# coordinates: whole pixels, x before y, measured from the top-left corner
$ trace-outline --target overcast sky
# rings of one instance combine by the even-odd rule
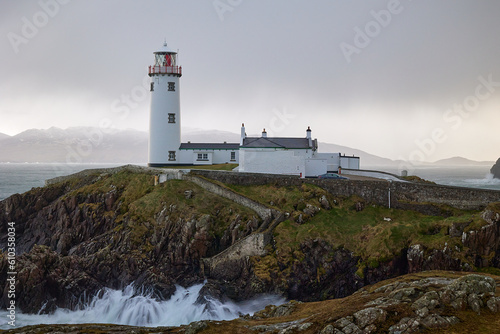
[[[110,126],[148,130],[149,94],[146,90],[148,66],[153,64],[153,52],[160,48],[166,38],[170,48],[179,50],[179,63],[184,67],[180,85],[182,127],[223,130],[238,133],[243,121],[248,134],[258,134],[265,127],[270,136],[304,136],[309,125],[314,137],[322,141],[348,146],[389,158],[433,161],[454,156],[462,156],[477,160],[496,160],[500,155],[500,0],[384,0],[380,1],[332,0],[317,1],[277,0],[166,0],[156,1],[108,0],[42,0],[38,1],[0,1],[0,132],[13,135],[30,128],[85,126]]]

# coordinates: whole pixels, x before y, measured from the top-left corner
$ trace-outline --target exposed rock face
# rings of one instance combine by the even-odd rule
[[[247,258],[239,261],[228,261],[216,272],[210,272],[210,278],[217,280],[228,297],[238,300],[260,293],[276,293],[285,295],[289,299],[294,299],[302,301],[311,301],[345,297],[351,294],[364,285],[361,279],[356,276],[358,257],[353,256],[351,252],[345,249],[335,249],[327,242],[321,239],[308,239],[300,245],[302,260],[290,263],[278,262],[268,267],[260,268],[260,264]]]
[[[287,294],[289,298],[305,301],[319,300],[330,297],[340,298],[351,294],[361,286],[361,283],[355,274],[357,267],[358,258],[352,255],[350,251],[343,249],[339,249],[335,250],[330,244],[320,239],[306,240],[300,247],[302,252],[305,256],[303,260],[293,263],[290,274],[286,279],[288,288]]]
[[[185,196],[185,190],[180,188],[178,200],[174,192],[163,197],[164,202],[158,201],[147,204],[144,198],[150,193],[160,197],[166,190],[152,186],[153,178],[149,175],[131,175],[124,173],[115,175],[91,175],[80,180],[78,185],[67,182],[37,189],[22,195],[15,195],[0,203],[0,248],[5,248],[7,240],[7,222],[15,222],[16,232],[17,270],[17,306],[24,312],[37,312],[44,306],[43,312],[51,312],[57,307],[75,307],[84,295],[92,296],[103,287],[119,289],[133,283],[153,290],[158,297],[167,298],[175,291],[175,284],[186,286],[201,282],[204,278],[200,268],[200,259],[212,256],[258,228],[261,221],[256,217],[244,218],[238,206],[225,207],[223,202],[200,212],[190,204],[204,194],[204,201],[209,200],[211,194],[200,190],[193,191],[192,184],[185,183],[189,196]],[[0,255],[0,290],[4,291],[8,263],[5,255]],[[160,205],[158,210],[151,216],[142,214],[149,205]],[[7,296],[4,292],[0,299],[0,308],[6,307]]]
[[[389,333],[412,333],[427,329],[448,327],[461,321],[446,309],[464,310],[471,309],[479,314],[487,307],[492,311],[499,306],[500,299],[495,297],[496,281],[490,277],[479,275],[467,275],[457,279],[437,278],[428,278],[410,283],[398,282],[382,286],[373,292],[387,294],[366,304],[367,310],[376,308],[384,310],[394,309],[399,305],[410,305],[411,312],[387,329]],[[366,317],[370,320],[374,317]],[[379,310],[380,318],[382,314]]]
[[[490,171],[493,175],[496,178],[500,178],[500,157],[492,167],[490,170]]]
[[[464,256],[478,267],[500,267],[500,208],[490,205],[481,216],[488,224],[476,230],[468,231],[469,222],[457,223],[450,228],[449,237],[461,236],[462,248],[467,249],[458,256],[460,250],[446,245],[443,249],[431,249],[416,243],[373,268],[367,266],[361,274],[357,274],[360,258],[347,249],[317,237],[313,239],[302,239],[288,256],[276,255],[261,264],[261,255],[274,251],[270,226],[274,226],[274,221],[264,221],[248,209],[207,191],[194,183],[181,181],[154,186],[152,176],[122,172],[114,176],[106,173],[85,175],[76,180],[69,180],[23,194],[13,196],[0,203],[0,248],[5,248],[7,241],[7,222],[15,222],[16,230],[18,307],[25,312],[38,312],[44,304],[44,312],[49,312],[58,307],[74,307],[84,295],[91,296],[103,287],[119,289],[133,283],[146,288],[151,288],[158,297],[167,298],[175,291],[175,283],[186,286],[209,279],[209,284],[204,291],[215,296],[243,300],[260,293],[281,293],[291,300],[314,301],[348,296],[363,286],[401,275],[435,269],[460,271],[473,269],[464,260]],[[301,224],[338,203],[323,194],[315,205],[301,201]],[[7,260],[4,253],[0,257],[0,309],[8,301],[5,291]],[[364,322],[353,315],[351,328],[373,326],[384,317],[378,310],[369,310],[375,321]],[[215,256],[230,247],[237,256],[219,265]],[[465,300],[476,309],[486,303],[494,310],[496,303],[483,300],[481,304],[473,294]],[[260,216],[273,215],[272,210],[255,201],[248,201],[261,212]],[[247,236],[258,245],[250,249],[234,246]],[[424,315],[434,306],[432,301],[422,300],[419,314]],[[413,298],[414,289],[400,291],[406,298]],[[429,326],[442,320],[437,318],[428,318]],[[359,207],[366,212],[370,207]],[[212,262],[203,260],[211,257]]]
[[[486,267],[490,266],[495,267],[500,267],[500,209],[495,205],[490,205],[482,214],[482,218],[488,223],[487,225],[478,230],[470,231],[462,234],[462,241],[463,245],[471,249],[471,254],[474,258],[474,265],[481,267]]]
[[[453,250],[445,246],[445,248],[441,250],[437,249],[428,249],[419,244],[410,246],[407,253],[408,265],[408,272],[412,273],[427,270],[455,270],[459,271],[472,269],[467,264],[463,264],[461,260],[455,256]]]
[[[476,229],[465,232],[465,228],[470,225],[470,222],[455,224],[449,230],[450,237],[456,237],[461,234],[461,243],[460,247],[452,247],[445,244],[444,249],[429,249],[419,244],[413,245],[407,250],[408,272],[411,273],[429,270],[444,270],[473,271],[471,265],[463,260],[464,255],[475,267],[494,267],[498,268],[500,264],[500,209],[497,203],[492,203],[481,213],[481,217],[487,224],[478,229]],[[467,250],[462,253],[461,248]]]

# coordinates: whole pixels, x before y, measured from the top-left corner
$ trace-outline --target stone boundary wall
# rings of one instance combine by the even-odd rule
[[[226,171],[198,170],[192,169],[190,173],[194,176],[198,175],[221,182],[225,184],[254,185],[274,184],[278,186],[299,186],[305,183],[314,184],[328,191],[335,196],[349,197],[355,195],[370,203],[395,208],[406,208],[414,204],[442,204],[462,209],[472,209],[479,210],[484,208],[490,202],[500,202],[500,191],[491,190],[405,182],[317,179],[301,179],[297,176],[253,173],[245,173]],[[86,176],[97,173],[117,173],[124,170],[139,173],[145,173],[159,176],[160,182],[172,179],[188,179],[219,195],[251,208],[258,213],[260,217],[272,218],[272,210],[261,204],[201,178],[188,176],[189,170],[177,169],[155,168],[131,165],[112,168],[89,169],[70,175],[53,178],[45,181],[46,185],[50,185],[80,176]]]
[[[493,190],[425,184],[406,182],[372,181],[323,179],[301,179],[295,176],[248,173],[241,173],[220,171],[198,170],[191,170],[192,173],[216,180],[226,184],[253,185],[274,184],[278,186],[299,186],[304,183],[314,184],[328,191],[333,195],[349,197],[355,195],[370,203],[395,208],[408,208],[408,205],[417,204],[442,204],[461,209],[481,210],[490,202],[500,202],[500,191]]]
[[[483,209],[488,203],[500,201],[500,191],[483,189],[447,186],[427,184],[393,182],[392,186],[397,201],[402,202],[432,203],[443,204],[462,209]]]

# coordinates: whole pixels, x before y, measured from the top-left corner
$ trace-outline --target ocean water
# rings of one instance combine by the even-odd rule
[[[203,284],[199,284],[188,288],[176,286],[176,292],[169,300],[161,301],[156,300],[146,293],[137,293],[131,285],[123,290],[105,289],[99,297],[94,297],[88,304],[84,305],[78,310],[58,309],[54,314],[23,314],[16,311],[16,328],[30,325],[43,324],[69,324],[102,323],[152,327],[165,326],[178,326],[201,320],[232,320],[243,314],[252,314],[270,304],[281,305],[286,301],[283,297],[268,295],[263,296],[239,303],[229,301],[223,302],[205,297],[206,303],[200,304],[196,302]],[[0,311],[0,329],[13,329],[8,323],[7,311]]]
[[[408,175],[415,175],[427,180],[443,185],[487,189],[496,190],[500,190],[500,179],[495,179],[490,172],[491,166],[465,166],[429,167],[415,167],[415,169],[408,172]],[[370,169],[380,170],[400,175],[400,171],[392,167],[365,167],[363,168]]]
[[[85,169],[102,168],[107,168],[119,166],[121,164],[74,164],[52,163],[0,163],[0,201],[16,193],[23,193],[34,187],[39,187],[44,186],[45,180],[60,176],[73,174]]]
[[[500,190],[500,179],[497,179],[489,172],[491,167],[487,166],[473,166],[469,167],[449,167],[445,168],[431,167],[416,169],[415,174],[425,179],[428,179],[439,184],[454,186],[488,189],[496,190]]]

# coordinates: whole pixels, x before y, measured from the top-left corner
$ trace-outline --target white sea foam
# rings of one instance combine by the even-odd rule
[[[485,175],[485,177],[468,178],[458,179],[460,178],[452,179],[437,180],[439,183],[447,185],[467,187],[476,188],[489,189],[496,190],[500,190],[500,179],[494,178],[493,174],[489,173]]]
[[[159,301],[148,294],[137,295],[132,286],[129,286],[122,291],[118,290],[107,289],[98,297],[94,297],[92,301],[80,310],[57,309],[53,314],[28,314],[16,313],[16,327],[39,324],[70,324],[93,323],[104,323],[154,327],[161,326],[176,326],[200,320],[229,320],[237,318],[242,314],[252,314],[270,304],[279,305],[286,301],[282,296],[266,295],[240,303],[230,301],[223,302],[213,299],[208,299],[202,304],[196,303],[203,284],[199,284],[188,288],[177,286],[176,292],[169,300]],[[6,329],[13,328],[7,324],[7,311],[0,311],[0,329]]]

